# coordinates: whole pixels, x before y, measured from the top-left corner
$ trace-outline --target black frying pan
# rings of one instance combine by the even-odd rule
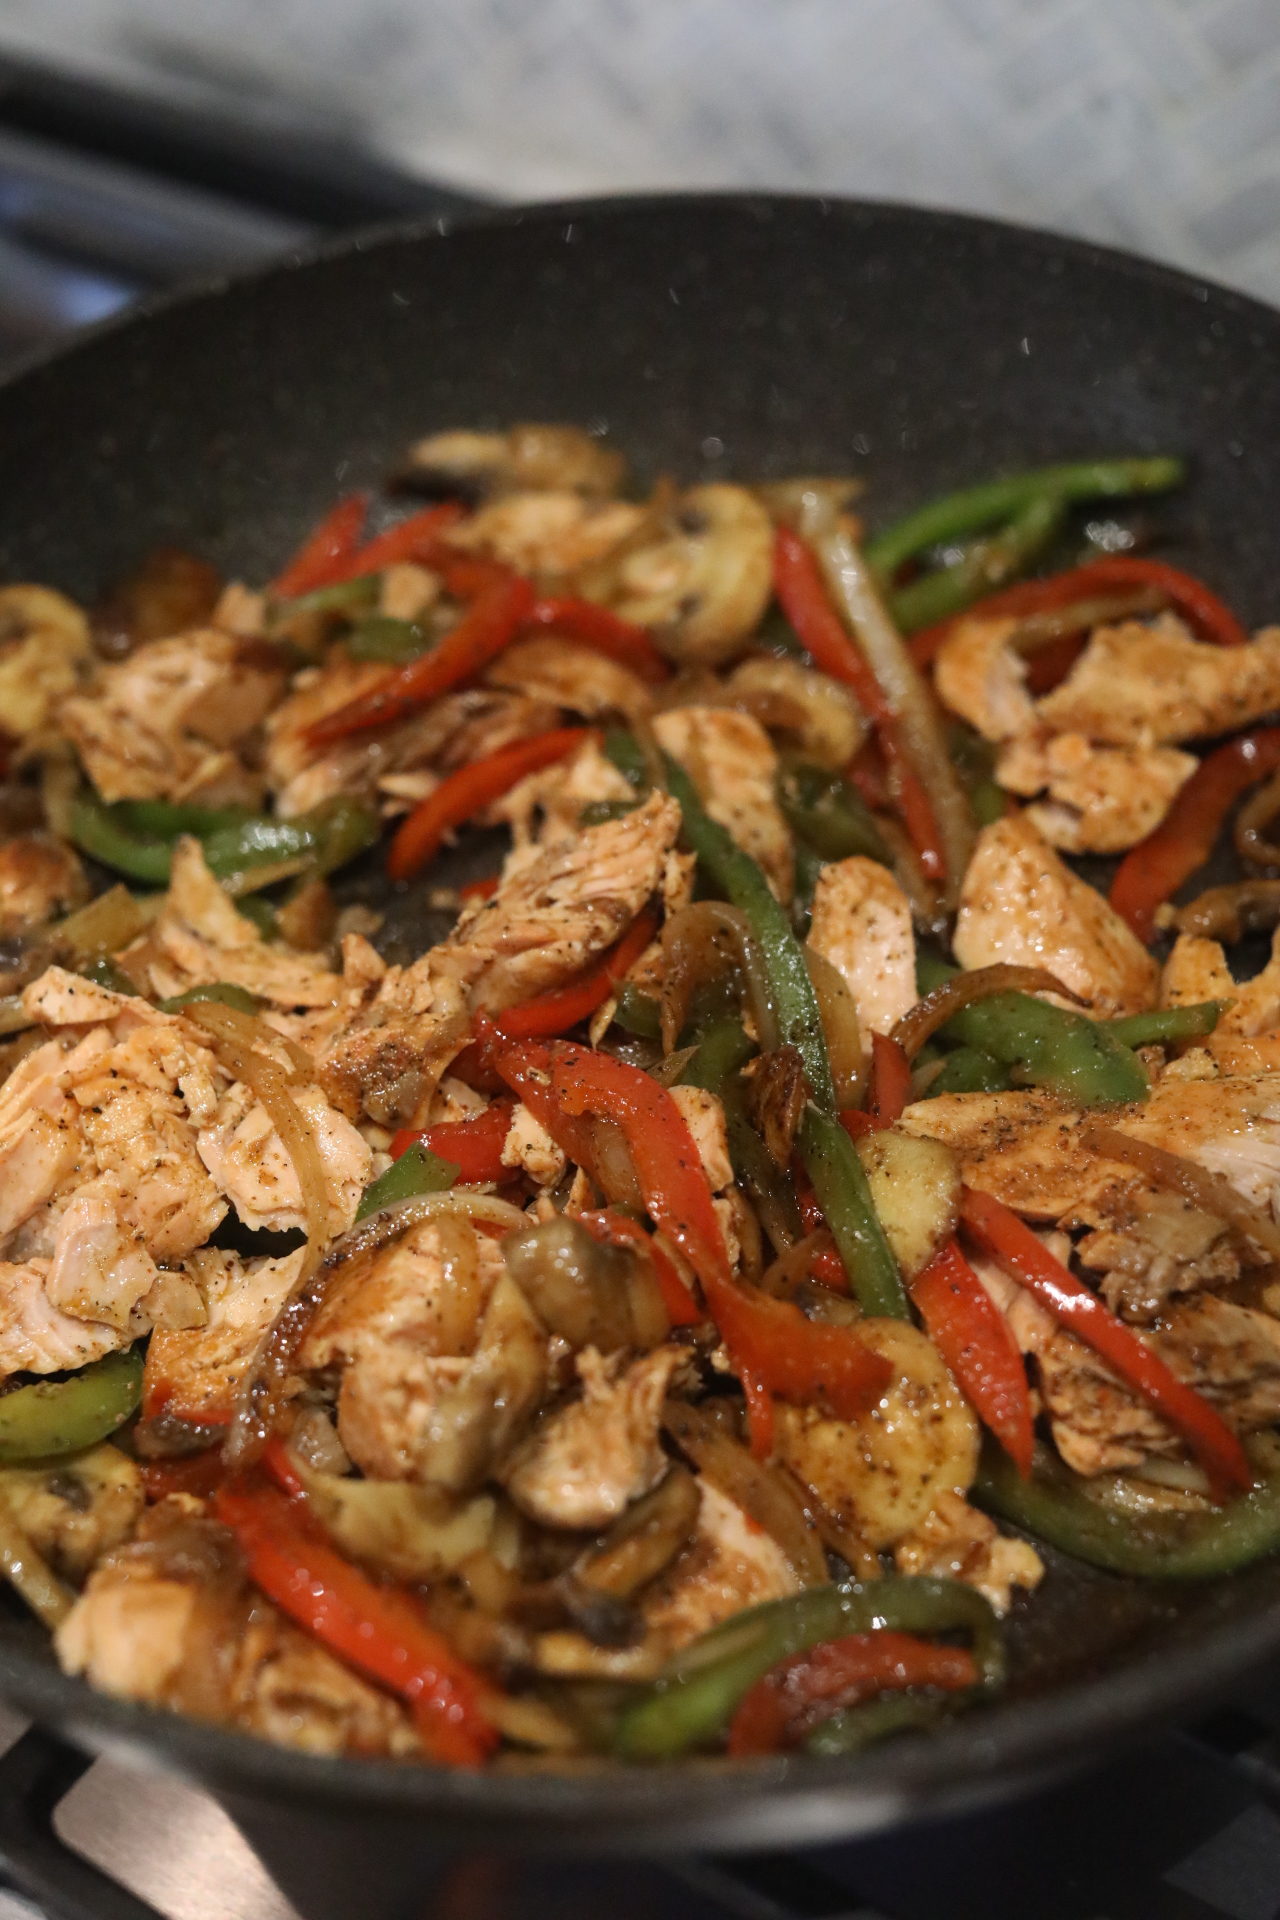
[[[1280,609],[1274,550],[1280,491],[1280,316],[1242,298],[1104,251],[967,218],[848,203],[698,197],[552,208],[498,216],[453,232],[408,230],[351,242],[309,260],[158,306],[27,372],[0,392],[0,579],[37,579],[86,596],[156,542],[179,542],[252,579],[266,577],[337,491],[379,482],[408,439],[435,427],[564,418],[607,430],[646,476],[667,468],[687,477],[862,469],[872,478],[871,510],[886,517],[950,483],[1091,452],[1176,450],[1194,457],[1194,487],[1167,509],[1182,556],[1256,622]],[[57,1673],[41,1630],[14,1610],[0,1617],[0,1693],[87,1745],[122,1747],[197,1775],[239,1808],[270,1801],[357,1815],[438,1844],[628,1847],[774,1845],[856,1833],[1012,1791],[1198,1701],[1280,1646],[1280,1567],[1179,1591],[1149,1589],[1057,1562],[1044,1590],[1012,1626],[1015,1677],[1004,1705],[861,1757],[543,1776],[442,1774],[412,1767],[320,1760],[100,1697]]]

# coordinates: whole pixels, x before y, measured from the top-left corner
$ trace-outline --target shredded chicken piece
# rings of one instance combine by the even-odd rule
[[[412,1478],[425,1446],[431,1417],[443,1392],[460,1378],[476,1346],[485,1307],[504,1268],[499,1247],[458,1216],[442,1216],[419,1225],[370,1261],[353,1261],[330,1290],[313,1321],[299,1358],[304,1372],[342,1366],[338,1408],[339,1434],[352,1459],[374,1478]]]
[[[510,493],[485,505],[449,535],[449,543],[461,549],[483,552],[530,576],[554,582],[606,557],[614,547],[643,524],[645,508],[622,500],[592,498],[566,488]]]
[[[966,970],[1002,962],[1047,967],[1101,1016],[1118,1016],[1142,1010],[1155,1003],[1158,966],[1102,896],[1068,869],[1026,816],[1009,816],[983,829],[963,882],[954,942],[955,956]]]
[[[58,718],[73,742],[96,789],[108,801],[131,799],[199,800],[206,803],[256,802],[262,787],[235,750],[257,729],[286,687],[283,655],[268,644],[207,628],[137,647],[123,662],[101,665],[91,690],[64,700]]]
[[[733,1184],[734,1174],[729,1151],[726,1120],[723,1104],[717,1095],[705,1089],[689,1086],[677,1086],[670,1091],[675,1102],[690,1129],[712,1192],[720,1193]]]
[[[525,1514],[544,1525],[585,1531],[603,1528],[661,1480],[668,1464],[659,1439],[661,1409],[673,1376],[685,1360],[680,1348],[669,1345],[656,1348],[619,1372],[617,1363],[588,1347],[575,1357],[583,1397],[546,1415],[505,1466],[501,1476],[513,1501]]]
[[[1000,1615],[1007,1613],[1013,1602],[1013,1587],[1034,1591],[1044,1577],[1045,1567],[1034,1547],[1024,1541],[1002,1536],[990,1518],[971,1506],[960,1493],[944,1492],[926,1518],[894,1547],[894,1565],[901,1574],[959,1580],[979,1590]]]
[[[886,1035],[917,1000],[915,941],[910,904],[898,883],[883,865],[859,855],[823,867],[814,893],[808,945],[838,970],[852,994],[861,1030]]]
[[[513,1109],[510,1126],[503,1144],[501,1157],[503,1165],[523,1171],[541,1187],[555,1188],[564,1177],[567,1166],[567,1156],[556,1143],[547,1129],[521,1101]]]
[[[121,957],[121,963],[135,978],[144,977],[150,994],[162,999],[182,994],[195,986],[222,982],[238,985],[259,998],[282,1007],[321,1007],[333,1004],[342,986],[320,953],[297,953],[263,939],[255,925],[240,913],[209,870],[199,840],[184,835],[175,847],[169,888],[162,911],[150,928]]]
[[[157,1329],[147,1347],[144,1381],[145,1406],[195,1423],[225,1418],[234,1406],[262,1341],[296,1281],[304,1255],[303,1248],[282,1257],[244,1259],[233,1253],[206,1247],[192,1255],[187,1265],[202,1290],[207,1318],[204,1324],[187,1330]]]
[[[249,1088],[237,1082],[223,1096],[212,1122],[200,1130],[195,1145],[218,1190],[232,1202],[241,1220],[253,1230],[286,1230],[306,1225],[298,1172],[267,1112]],[[352,1124],[331,1106],[318,1085],[294,1085],[288,1090],[314,1135],[325,1178],[329,1233],[335,1235],[352,1224],[359,1201],[371,1173],[371,1150]]]
[[[488,810],[492,821],[511,826],[516,850],[535,845],[541,850],[571,845],[582,832],[581,817],[585,808],[602,802],[634,805],[637,795],[623,774],[610,762],[593,739],[589,739],[574,753],[566,759],[523,778]]]

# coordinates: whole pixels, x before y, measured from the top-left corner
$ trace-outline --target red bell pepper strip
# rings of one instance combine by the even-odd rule
[[[917,633],[908,644],[918,667],[930,665],[944,641],[962,619],[1028,615],[1063,608],[1100,593],[1149,586],[1158,589],[1202,641],[1229,646],[1248,644],[1248,634],[1239,620],[1212,590],[1197,578],[1162,561],[1135,555],[1110,555],[1045,579],[1022,582],[985,597],[961,613]]]
[[[767,1462],[773,1454],[776,1442],[776,1417],[774,1400],[763,1380],[751,1368],[743,1368],[739,1376],[745,1400],[750,1453],[759,1461]]]
[[[283,1612],[346,1663],[408,1702],[429,1755],[441,1764],[479,1766],[498,1744],[499,1732],[486,1715],[481,1700],[486,1687],[479,1674],[460,1659],[428,1621],[418,1601],[409,1592],[377,1584],[325,1542],[296,1504],[272,1486],[225,1483],[214,1496],[214,1513],[237,1535],[251,1579]]]
[[[1179,791],[1161,825],[1124,856],[1111,885],[1110,904],[1140,940],[1150,942],[1156,930],[1156,912],[1209,857],[1232,806],[1250,788],[1280,769],[1280,728],[1272,727],[1243,734],[1208,755]]]
[[[903,747],[898,721],[875,676],[830,602],[817,560],[806,543],[788,527],[778,527],[774,540],[774,582],[778,600],[805,649],[822,671],[850,686],[874,727],[888,767],[890,785],[925,876],[934,881],[945,877],[946,863],[933,806]]]
[[[324,584],[334,584],[381,571],[394,564],[410,561],[429,566],[439,553],[440,535],[464,517],[465,509],[457,502],[444,502],[414,514],[386,529],[336,563]]]
[[[960,1213],[967,1228],[1005,1273],[1022,1285],[1064,1326],[1094,1351],[1184,1439],[1206,1473],[1215,1500],[1222,1501],[1234,1490],[1248,1490],[1254,1477],[1240,1441],[1206,1399],[1176,1376],[1155,1351],[1112,1314],[1101,1299],[1050,1253],[1024,1222],[990,1194],[966,1187]]]
[[[516,741],[475,763],[451,773],[411,811],[396,831],[386,861],[389,878],[399,881],[410,879],[435,855],[449,831],[474,817],[482,808],[505,793],[525,777],[563,759],[593,735],[589,728],[558,728],[524,741]]]
[[[439,645],[398,669],[392,670],[377,687],[317,721],[306,733],[308,745],[317,748],[402,719],[460,683],[475,677],[510,644],[522,627],[535,598],[532,584],[514,575],[480,592],[458,623]]]
[[[641,913],[628,930],[594,967],[570,984],[500,1013],[494,1021],[500,1033],[511,1038],[530,1038],[562,1035],[570,1028],[589,1018],[614,992],[653,940],[658,928],[658,915],[650,909]]]
[[[458,889],[459,898],[465,901],[490,898],[497,891],[501,876],[494,874],[466,883]]]
[[[586,644],[631,670],[649,683],[660,683],[670,678],[672,667],[657,650],[646,629],[589,600],[575,597],[547,597],[537,600],[529,618],[531,625],[553,631],[565,638]]]
[[[560,1113],[571,1119],[592,1114],[613,1120],[623,1131],[649,1215],[690,1260],[740,1378],[749,1372],[763,1389],[800,1404],[823,1400],[838,1418],[854,1419],[880,1398],[892,1374],[890,1363],[862,1343],[850,1329],[809,1321],[793,1304],[741,1286],[731,1275],[709,1185],[687,1122],[670,1093],[638,1068],[608,1055],[562,1044],[550,1050],[554,1119],[545,1123],[556,1138]]]
[[[913,1098],[911,1067],[901,1043],[874,1032],[871,1037],[872,1056],[868,1108],[878,1129],[885,1129],[894,1125]]]
[[[211,1498],[226,1476],[226,1467],[222,1458],[221,1447],[214,1445],[197,1454],[176,1458],[143,1462],[141,1466],[142,1483],[147,1499],[155,1503],[171,1494],[185,1494],[205,1499]]]
[[[689,1326],[703,1321],[705,1317],[673,1261],[657,1240],[636,1221],[611,1207],[582,1213],[577,1216],[583,1226],[597,1238],[614,1245],[628,1245],[640,1248],[651,1259],[667,1315],[673,1327]]]
[[[733,1715],[727,1742],[729,1754],[736,1757],[769,1755],[798,1744],[813,1727],[833,1712],[856,1705],[877,1693],[920,1687],[956,1690],[975,1685],[979,1677],[976,1662],[968,1650],[929,1642],[895,1630],[882,1628],[822,1643],[780,1662],[746,1692]]]
[[[1033,1448],[1033,1414],[1025,1364],[1007,1324],[953,1238],[943,1243],[923,1270],[910,1284],[910,1294],[931,1340],[979,1416],[1009,1454],[1024,1477],[1031,1471]]]
[[[349,577],[340,570],[358,548],[368,510],[368,494],[357,493],[340,500],[323,518],[271,584],[270,592],[279,599],[291,599]]]
[[[402,1129],[394,1135],[389,1148],[393,1158],[399,1158],[411,1145],[422,1144],[429,1152],[458,1166],[457,1185],[474,1185],[500,1182],[510,1177],[512,1170],[502,1164],[501,1153],[510,1125],[514,1102],[500,1099],[472,1119],[440,1123],[422,1130]]]

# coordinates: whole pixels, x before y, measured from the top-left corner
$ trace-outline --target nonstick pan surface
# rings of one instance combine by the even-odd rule
[[[800,199],[691,197],[543,208],[491,217],[454,230],[397,230],[167,303],[105,329],[0,388],[0,578],[41,580],[86,597],[156,543],[193,547],[235,575],[264,579],[339,490],[378,485],[410,439],[438,427],[567,419],[610,435],[645,480],[664,470],[686,479],[858,471],[867,476],[872,524],[953,483],[1090,452],[1181,451],[1193,461],[1193,484],[1161,510],[1171,556],[1194,566],[1253,623],[1280,612],[1280,316],[1244,298],[1112,253],[983,221],[894,207]],[[1001,1706],[855,1759],[481,1776],[315,1758],[97,1695],[57,1672],[42,1631],[15,1608],[0,1613],[0,1693],[87,1745],[121,1749],[201,1778],[234,1804],[287,1803],[414,1831],[425,1843],[600,1848],[775,1845],[857,1833],[1008,1794],[1195,1704],[1280,1647],[1280,1565],[1181,1590],[1146,1588],[1056,1561],[1046,1587],[1011,1624],[1015,1679]],[[401,932],[414,921],[411,897],[395,913]]]

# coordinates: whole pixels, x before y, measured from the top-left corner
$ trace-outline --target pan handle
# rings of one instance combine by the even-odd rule
[[[163,1920],[163,1916],[69,1847],[54,1829],[54,1813],[62,1800],[94,1761],[92,1756],[72,1747],[44,1728],[32,1727],[0,1759],[0,1869],[10,1875],[19,1889],[54,1920]]]

